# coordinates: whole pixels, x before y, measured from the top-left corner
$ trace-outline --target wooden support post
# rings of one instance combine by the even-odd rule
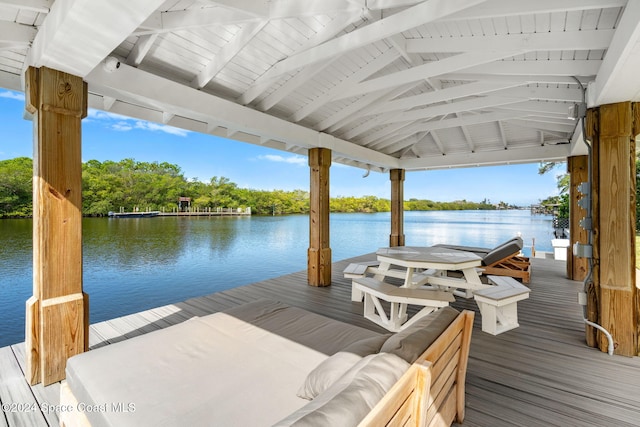
[[[588,259],[574,256],[572,250],[574,243],[579,242],[583,244],[588,244],[588,231],[581,227],[579,223],[581,219],[587,216],[587,211],[578,205],[578,201],[583,197],[577,188],[580,183],[588,181],[588,156],[573,156],[568,158],[568,172],[570,175],[570,245],[567,251],[567,277],[572,280],[583,281],[586,277],[588,266]]]
[[[34,141],[33,218],[33,295],[27,302],[26,325],[26,377],[31,384],[42,383],[46,385],[65,379],[66,359],[87,350],[88,342],[88,297],[82,290],[82,205],[81,120],[87,115],[87,85],[81,78],[44,67],[38,69],[31,67],[26,72],[26,108],[33,116]]]
[[[308,251],[308,283],[312,286],[329,286],[331,282],[331,252],[329,238],[330,233],[329,224],[330,203],[329,196],[329,173],[331,162],[331,150],[324,148],[311,148],[309,152],[310,180],[310,245]]]
[[[390,171],[391,189],[391,223],[390,246],[405,246],[405,236],[403,231],[404,219],[404,204],[403,187],[405,176],[405,171],[402,169],[393,169]]]
[[[615,353],[628,356],[639,355],[638,336],[640,329],[638,322],[638,290],[636,286],[635,262],[635,136],[639,129],[638,106],[628,102],[600,106],[588,111],[587,134],[593,145],[592,180],[592,200],[594,236],[594,283],[588,294],[588,314],[593,317],[594,300],[598,319],[593,319],[610,332],[615,342]],[[598,333],[598,347],[605,352],[607,347],[607,338]]]

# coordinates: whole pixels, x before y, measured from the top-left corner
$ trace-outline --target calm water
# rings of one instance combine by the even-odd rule
[[[136,219],[85,218],[83,222],[84,290],[90,294],[90,315],[92,323],[282,275],[305,269],[308,244],[308,216],[296,215],[281,217],[220,218],[179,218],[171,217]],[[552,226],[550,216],[531,216],[528,211],[440,211],[438,212],[405,212],[406,245],[423,246],[445,243],[492,247],[521,231],[528,255],[534,237],[537,251],[551,251]],[[0,347],[23,341],[25,301],[32,295],[32,220],[1,220],[0,225]],[[372,252],[379,247],[388,245],[390,213],[371,214],[331,214],[331,244],[334,261]]]

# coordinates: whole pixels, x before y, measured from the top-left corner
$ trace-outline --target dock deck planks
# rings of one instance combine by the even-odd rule
[[[470,309],[477,312],[472,339],[466,390],[466,418],[462,426],[470,427],[503,426],[636,426],[640,425],[640,357],[609,356],[584,344],[584,328],[576,294],[582,284],[565,279],[565,263],[534,258],[530,298],[518,303],[520,327],[497,336],[481,333],[481,319],[474,301],[459,298],[453,306],[459,309]],[[261,298],[276,299],[323,315],[378,331],[385,331],[362,316],[362,303],[350,301],[351,281],[342,277],[342,271],[349,262],[373,260],[373,254],[333,263],[333,285],[327,288],[317,288],[306,285],[306,271],[300,272],[153,309],[92,325],[90,337],[91,348],[96,348],[179,323],[193,316],[202,316]],[[46,387],[28,385],[23,375],[24,343],[0,349],[0,402],[57,404],[59,383]],[[0,426],[57,426],[57,414],[29,413],[1,413]]]

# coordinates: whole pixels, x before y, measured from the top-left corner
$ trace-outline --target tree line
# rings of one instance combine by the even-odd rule
[[[241,188],[227,178],[214,176],[207,182],[186,179],[179,165],[162,162],[140,162],[133,159],[124,159],[119,161],[104,161],[90,160],[82,164],[83,214],[93,216],[107,215],[109,211],[157,210],[171,211],[176,208],[179,197],[191,197],[191,209],[219,208],[251,208],[252,212],[259,215],[309,213],[309,192],[302,190],[285,191],[281,190],[270,191]],[[0,162],[0,217],[30,217],[32,213],[32,189],[33,163],[31,158],[20,157]],[[330,199],[331,212],[390,212],[390,200],[371,196],[359,197],[339,197]],[[429,200],[411,199],[405,202],[405,210],[445,210],[496,209],[487,200],[477,203],[464,200],[451,202],[436,202]]]

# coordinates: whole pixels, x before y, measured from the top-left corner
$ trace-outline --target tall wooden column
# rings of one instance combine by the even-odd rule
[[[639,104],[624,102],[600,106],[587,112],[587,135],[593,143],[592,170],[592,200],[594,236],[594,265],[593,289],[588,292],[589,302],[588,307],[589,315],[598,319],[589,319],[597,322],[612,334],[616,348],[614,353],[633,357],[639,354],[638,339],[640,328],[638,324],[639,312],[638,290],[636,286],[635,259],[635,135],[639,132]],[[598,347],[606,352],[607,338],[598,333]],[[592,312],[597,309],[597,316]]]
[[[312,286],[329,286],[331,282],[331,259],[329,217],[330,210],[329,201],[329,172],[331,164],[331,150],[324,148],[313,148],[309,150],[310,182],[310,245],[308,251],[308,283]]]
[[[81,120],[87,114],[87,85],[81,78],[44,67],[38,69],[31,67],[26,72],[26,108],[33,116],[34,146],[33,211],[33,295],[26,303],[26,376],[31,385],[41,382],[45,385],[64,379],[67,358],[87,350],[88,345],[88,298],[82,288],[82,203],[81,194],[82,174],[81,151]]]
[[[405,169],[393,169],[390,171],[391,189],[391,223],[390,246],[405,246],[405,236],[403,231],[404,219],[404,204],[403,187],[405,176]]]
[[[570,244],[567,255],[567,277],[572,280],[583,281],[586,277],[588,266],[588,259],[574,256],[572,250],[574,243],[578,242],[584,244],[588,244],[588,231],[581,227],[579,223],[581,219],[587,216],[587,211],[578,205],[578,201],[584,196],[579,192],[577,187],[580,183],[588,181],[588,156],[573,156],[568,158],[568,172],[570,175]]]

